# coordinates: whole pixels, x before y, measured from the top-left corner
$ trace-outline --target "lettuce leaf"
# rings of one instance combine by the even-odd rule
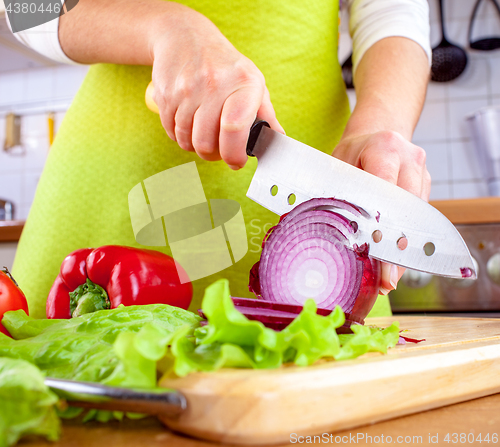
[[[173,371],[180,377],[196,371],[214,371],[224,367],[254,368],[259,369],[280,367],[283,363],[293,363],[300,366],[310,365],[322,358],[331,358],[337,360],[353,359],[368,352],[386,352],[388,348],[395,346],[399,338],[399,327],[397,321],[385,330],[362,326],[353,326],[353,334],[338,335],[336,329],[344,324],[346,318],[339,306],[328,316],[316,315],[316,303],[311,299],[306,302],[302,311],[292,323],[280,332],[265,327],[262,323],[248,319],[236,310],[230,296],[228,280],[221,279],[206,289],[202,304],[202,308],[209,324],[194,331],[194,337],[189,338],[187,332],[182,330],[173,335],[170,354],[173,358]]]
[[[0,447],[6,447],[14,444],[24,435],[33,434],[43,436],[52,441],[58,440],[60,432],[60,423],[56,414],[55,405],[58,401],[58,397],[44,384],[44,378],[40,370],[26,361],[8,358],[0,358]]]
[[[102,310],[79,317],[65,320],[36,320],[26,315],[22,310],[7,312],[1,322],[16,340],[6,337],[0,338],[0,356],[23,359],[39,367],[48,377],[95,382],[118,386],[156,387],[156,361],[164,356],[170,340],[177,329],[185,326],[189,332],[199,325],[200,318],[194,314],[179,308],[161,304],[154,305],[121,307],[110,310]]]
[[[154,305],[121,307],[111,310],[105,310],[66,320],[36,320],[28,316],[21,310],[6,313],[2,322],[14,338],[0,337],[0,358],[7,357],[26,360],[41,369],[47,376],[80,381],[98,382],[112,386],[147,388],[157,387],[157,373],[158,361],[165,356],[169,344],[174,334],[180,328],[187,333],[192,333],[194,328],[198,327],[200,318],[192,313],[179,308],[161,304]],[[94,419],[104,421],[114,418],[122,418],[122,414],[118,412],[90,411],[86,416],[85,420]],[[79,414],[80,410],[69,409],[59,413],[62,418],[74,417]],[[70,394],[57,392],[61,397],[72,399]],[[135,417],[132,413],[127,417]]]

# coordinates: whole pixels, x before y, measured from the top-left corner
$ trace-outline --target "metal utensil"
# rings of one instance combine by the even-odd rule
[[[474,265],[467,247],[457,230],[445,216],[426,202],[407,191],[340,160],[283,135],[269,128],[267,123],[260,121],[252,127],[247,147],[247,154],[258,158],[258,166],[247,193],[248,197],[268,209],[279,215],[289,212],[295,206],[312,198],[333,197],[351,202],[362,209],[363,216],[355,216],[342,209],[334,209],[357,223],[358,229],[349,239],[351,246],[369,244],[369,253],[374,258],[405,267],[438,275],[460,278],[465,276],[475,278]]]
[[[343,63],[341,67],[342,69],[342,76],[347,89],[354,89],[353,78],[353,71],[352,56],[352,52],[348,57]]]
[[[467,64],[467,56],[464,50],[460,47],[451,43],[447,40],[445,32],[443,6],[443,0],[439,0],[441,29],[442,33],[442,40],[436,47],[432,49],[432,56],[431,79],[437,82],[448,82],[458,77],[464,71]]]
[[[58,395],[69,400],[72,406],[87,408],[140,413],[154,415],[162,415],[170,417],[175,417],[179,415],[186,409],[187,405],[185,397],[179,392],[165,389],[156,391],[114,387],[106,386],[98,383],[82,382],[61,379],[49,378],[45,378],[45,384],[52,389],[56,391]]]
[[[0,199],[0,221],[6,220],[13,220],[15,215],[15,207],[13,202],[12,201]]]
[[[483,108],[467,116],[466,118],[474,144],[475,154],[482,172],[484,179],[486,179],[488,186],[489,195],[494,196],[500,196],[500,106],[492,106]]]
[[[494,50],[500,48],[500,37],[490,37],[472,41],[472,33],[473,23],[476,17],[479,6],[482,0],[477,0],[475,5],[473,11],[469,25],[469,33],[468,31],[469,38],[469,42],[470,48],[483,51],[489,51]],[[496,0],[491,0],[493,3],[500,16],[500,6]]]

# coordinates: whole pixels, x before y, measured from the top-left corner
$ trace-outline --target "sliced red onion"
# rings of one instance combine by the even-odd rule
[[[380,281],[380,262],[371,259],[368,255],[368,246],[350,248],[347,238],[357,231],[357,224],[334,210],[341,208],[359,218],[367,215],[363,210],[347,202],[335,199],[322,198],[310,200],[299,205],[289,213],[282,216],[279,223],[266,236],[260,261],[251,269],[249,289],[265,300],[283,305],[301,306],[309,298],[314,299],[319,308],[333,310],[337,304],[355,320],[363,321],[376,300]]]
[[[282,330],[292,322],[298,315],[304,307],[295,305],[276,303],[259,299],[253,299],[232,297],[236,309],[249,319],[262,322],[265,326],[277,330]],[[351,324],[364,324],[364,321],[350,315],[346,313],[346,324],[337,330],[340,333],[345,333],[350,331],[348,329]],[[317,313],[321,315],[326,316],[330,314],[333,310],[318,308]],[[206,319],[206,315],[203,313],[202,309],[198,309],[198,313],[202,318]]]

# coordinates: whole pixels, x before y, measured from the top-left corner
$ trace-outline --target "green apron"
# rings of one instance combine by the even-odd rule
[[[219,277],[229,278],[232,295],[248,297],[248,272],[260,255],[260,244],[267,229],[278,220],[276,216],[244,196],[256,167],[256,159],[250,159],[244,169],[234,173],[222,162],[205,162],[192,153],[182,150],[168,138],[157,115],[147,110],[144,100],[145,89],[151,79],[151,67],[100,64],[92,66],[64,119],[49,155],[17,252],[13,272],[28,299],[30,314],[37,318],[45,318],[45,301],[62,261],[68,253],[79,248],[114,244],[143,247],[135,241],[128,208],[128,195],[133,186],[158,172],[195,160],[208,199],[233,199],[241,205],[248,235],[249,251],[242,259],[231,267],[212,276],[194,281],[194,296],[191,310],[199,308],[204,289]],[[182,2],[210,18],[235,47],[254,62],[264,75],[278,119],[289,136],[330,154],[338,142],[349,115],[349,107],[337,55],[338,21],[338,2],[334,0],[231,1],[223,0],[189,0]],[[150,247],[170,254],[168,247]]]

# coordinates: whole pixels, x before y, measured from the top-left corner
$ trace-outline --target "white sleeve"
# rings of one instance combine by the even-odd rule
[[[13,34],[21,43],[46,57],[55,61],[67,64],[82,65],[67,57],[62,48],[59,41],[58,35],[59,17],[58,18],[32,28],[14,33]],[[12,32],[12,29],[8,18],[8,14],[6,14],[6,21],[9,28]]]
[[[432,53],[430,42],[429,8],[427,0],[347,0],[347,5],[350,17],[349,24],[350,33],[353,40],[353,52],[352,59],[354,72],[365,52],[375,43],[383,38],[395,36],[405,37],[418,43],[425,51],[429,60],[429,66],[432,62]]]

